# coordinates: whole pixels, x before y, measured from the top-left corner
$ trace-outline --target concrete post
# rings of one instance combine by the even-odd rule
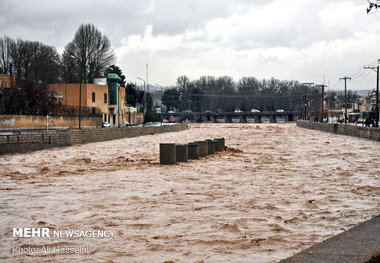
[[[220,149],[219,142],[215,139],[214,138],[213,142],[215,146],[214,145],[215,149],[215,153],[216,152],[222,151]]]
[[[206,141],[196,141],[193,143],[199,144],[199,155],[200,157],[204,157],[207,156],[208,152],[208,150],[207,145],[208,145]]]
[[[270,115],[270,123],[276,123],[276,115]]]
[[[336,124],[333,124],[333,133],[337,134],[338,132],[338,124],[334,123]]]
[[[160,146],[160,164],[165,165],[175,164],[176,162],[176,147],[174,143],[161,143]]]
[[[186,144],[176,144],[176,161],[179,162],[188,162],[188,145]]]
[[[232,123],[232,116],[227,116],[226,114],[225,119],[225,123]]]
[[[208,139],[207,141],[206,139],[208,151],[208,155],[214,154],[215,152],[215,144],[213,140]]]
[[[188,146],[188,158],[189,160],[194,159],[199,159],[199,144],[193,143],[189,143]]]
[[[219,151],[218,150],[219,144],[218,146],[218,141],[214,140],[212,140],[212,142],[214,145],[214,149],[215,153]]]
[[[225,139],[223,138],[216,138],[215,141],[217,141],[218,150],[216,151],[223,151],[225,148]]]
[[[247,116],[245,115],[240,115],[240,120],[239,118],[240,123],[247,123]]]

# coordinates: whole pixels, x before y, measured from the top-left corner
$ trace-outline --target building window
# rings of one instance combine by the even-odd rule
[[[109,102],[107,100],[107,93],[104,93],[104,103],[105,103]]]
[[[95,103],[95,92],[92,92],[92,102]]]

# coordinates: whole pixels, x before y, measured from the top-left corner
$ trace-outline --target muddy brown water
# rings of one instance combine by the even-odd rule
[[[312,245],[341,232],[380,213],[380,143],[361,139],[299,128],[292,124],[191,124],[190,129],[186,131],[52,149],[29,153],[0,156],[1,191],[0,196],[0,262],[250,262],[275,262],[292,255]],[[229,148],[224,152],[201,159],[169,166],[159,166],[159,143],[171,142],[182,143],[224,137]],[[12,236],[13,227],[46,227],[52,230],[115,230],[114,238],[21,238]],[[62,246],[71,247],[88,246],[89,254],[33,253],[20,253],[13,251],[14,245],[24,247]]]

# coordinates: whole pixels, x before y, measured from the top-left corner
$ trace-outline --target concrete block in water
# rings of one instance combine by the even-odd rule
[[[215,142],[213,140],[209,139],[207,141],[206,139],[208,151],[208,155],[214,154],[215,152]]]
[[[193,143],[199,144],[199,155],[200,157],[204,157],[208,155],[208,153],[207,142],[205,141],[196,141]]]
[[[188,146],[188,157],[189,161],[191,159],[199,159],[199,144],[195,143],[189,143]]]
[[[173,143],[161,143],[160,146],[160,164],[166,165],[175,164],[176,162],[176,145]]]
[[[176,144],[176,161],[179,162],[188,162],[188,145],[186,144]]]
[[[218,142],[217,144],[217,148],[219,148],[215,151],[223,151],[225,148],[225,139],[223,138],[215,138],[217,139],[213,139]]]

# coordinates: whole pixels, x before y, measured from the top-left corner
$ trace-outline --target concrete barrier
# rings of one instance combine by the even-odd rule
[[[215,152],[215,144],[213,140],[209,139],[207,139],[206,142],[207,142],[208,154],[209,155],[214,154]]]
[[[194,159],[199,159],[199,144],[195,143],[189,143],[188,146],[188,158],[189,160]]]
[[[176,144],[176,161],[179,162],[188,162],[188,145],[186,144]]]
[[[161,143],[160,146],[160,164],[164,165],[168,165],[175,164],[176,162],[176,145],[173,143]]]
[[[208,153],[207,142],[205,141],[195,141],[194,143],[200,144],[199,145],[199,155],[200,157],[204,157],[208,155]]]
[[[217,145],[217,149],[214,150],[217,151],[223,151],[225,148],[225,139],[223,138],[215,138],[217,139],[213,139],[217,142],[216,147]]]

